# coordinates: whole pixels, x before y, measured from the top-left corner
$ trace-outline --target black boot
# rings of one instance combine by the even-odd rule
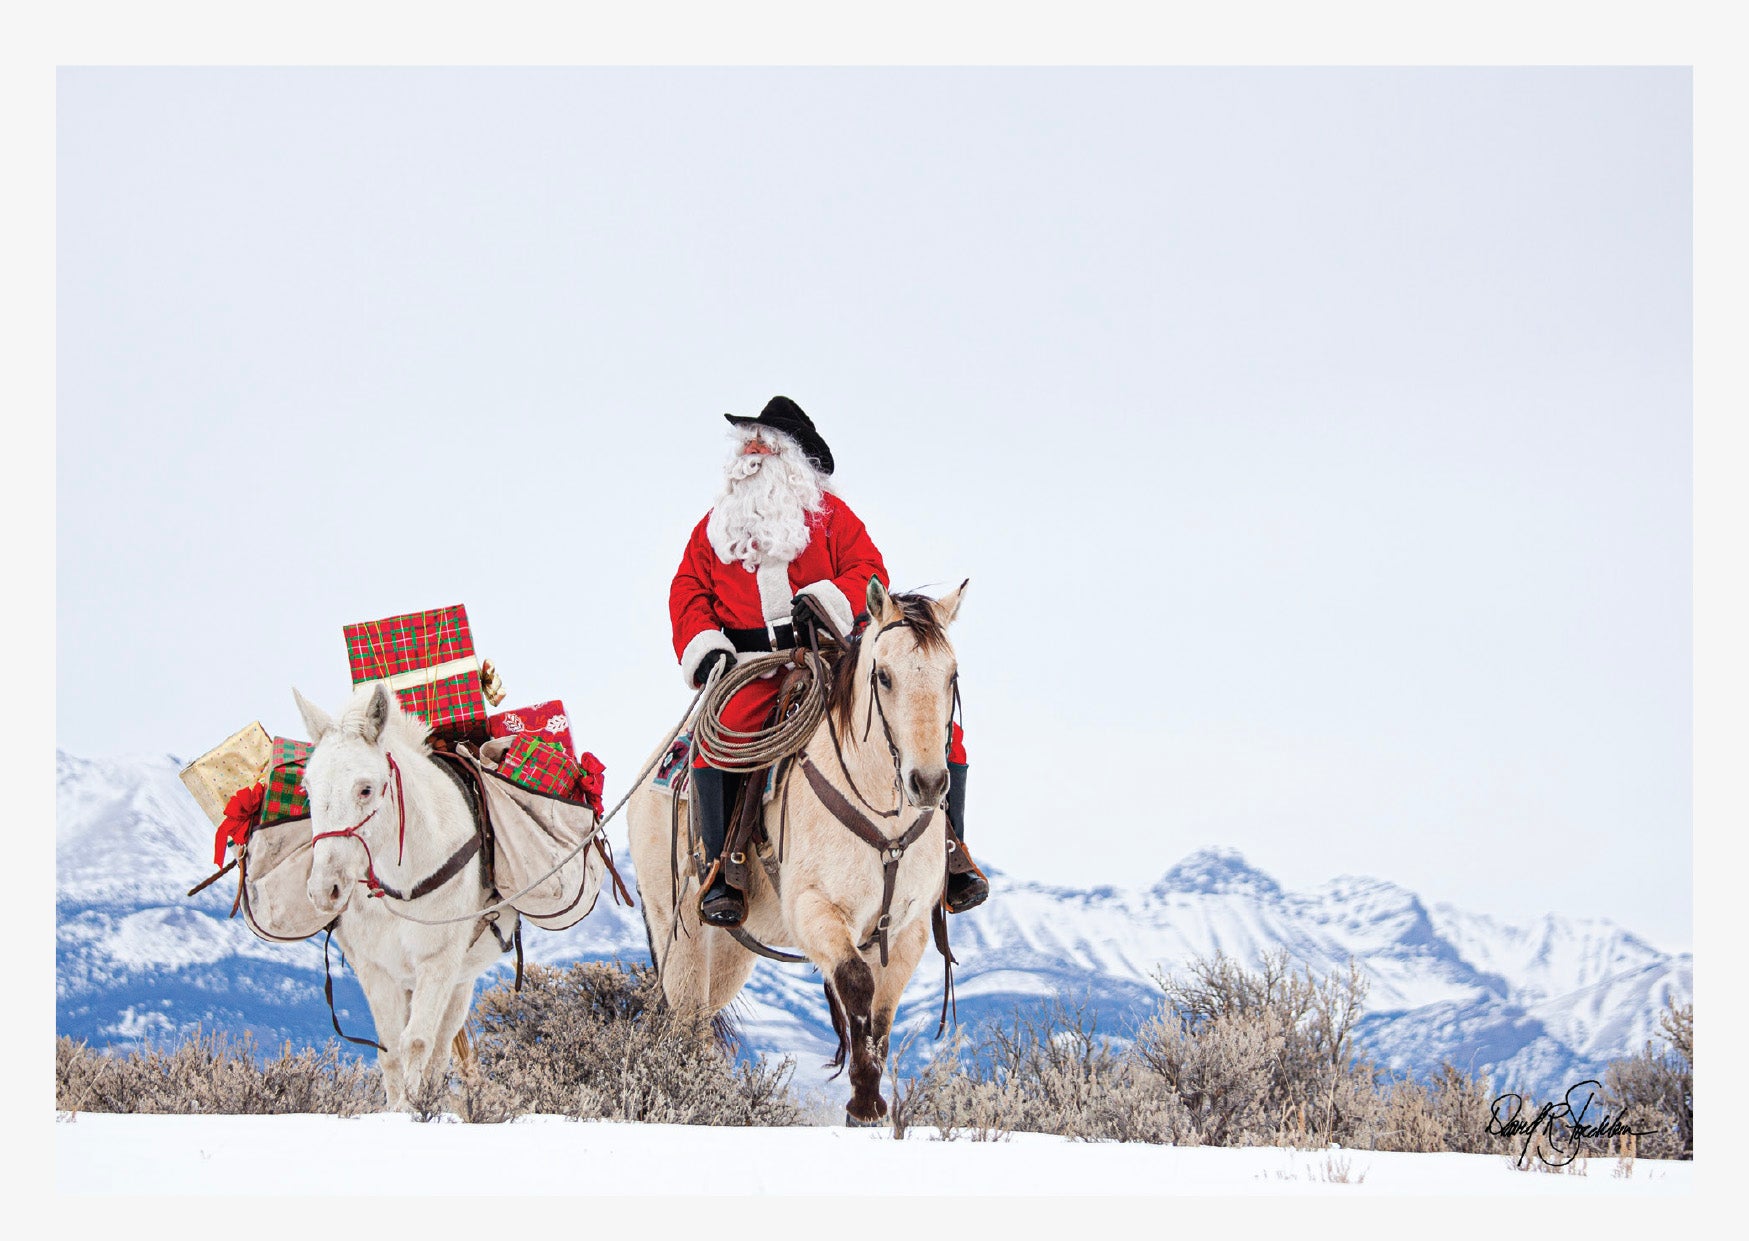
[[[698,808],[700,831],[707,861],[717,862],[710,885],[700,896],[700,918],[707,925],[728,928],[740,926],[746,917],[745,898],[741,892],[729,885],[720,863],[726,838],[728,813],[735,803],[742,783],[742,775],[705,767],[693,769],[690,776],[692,794]]]
[[[962,913],[981,904],[989,895],[989,883],[964,847],[964,813],[967,765],[949,762],[950,784],[947,797],[949,824],[959,857],[960,870],[957,874],[952,860],[945,891],[945,902],[950,913]]]

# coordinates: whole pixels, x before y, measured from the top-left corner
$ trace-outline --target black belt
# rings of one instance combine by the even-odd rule
[[[796,646],[792,625],[787,621],[772,627],[770,631],[765,628],[726,628],[724,632],[736,650],[742,653],[751,653],[790,650]],[[775,635],[776,645],[772,644]]]

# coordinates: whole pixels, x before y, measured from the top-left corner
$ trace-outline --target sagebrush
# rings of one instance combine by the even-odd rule
[[[915,1070],[890,1074],[893,1135],[1000,1142],[1013,1132],[1051,1133],[1089,1141],[1505,1153],[1519,1166],[1547,1166],[1535,1153],[1609,1155],[1631,1170],[1632,1158],[1693,1158],[1693,1008],[1669,1006],[1662,1021],[1663,1051],[1651,1047],[1607,1067],[1598,1103],[1640,1131],[1634,1140],[1574,1142],[1570,1127],[1556,1123],[1529,1142],[1486,1132],[1496,1094],[1489,1083],[1448,1064],[1427,1082],[1383,1072],[1354,1042],[1367,988],[1356,967],[1318,979],[1278,954],[1251,971],[1222,956],[1194,961],[1180,974],[1160,977],[1163,999],[1126,1040],[1101,1033],[1096,1014],[1061,999],[952,1036]],[[582,962],[562,968],[530,966],[519,992],[505,981],[480,994],[468,1027],[471,1046],[456,1071],[412,1100],[417,1117],[493,1124],[531,1114],[644,1122],[742,1126],[804,1124],[811,1116],[791,1086],[791,1062],[739,1061],[710,1028],[667,1007],[649,967]],[[344,1056],[336,1043],[262,1059],[250,1041],[199,1033],[179,1045],[111,1056],[64,1037],[56,1042],[57,1108],[63,1111],[359,1114],[385,1106],[376,1067]],[[1524,1098],[1526,1117],[1540,1102]],[[895,1051],[905,1061],[909,1038]]]
[[[1223,955],[1192,961],[1182,973],[1159,977],[1164,999],[1126,1042],[1100,1035],[1094,1015],[1059,999],[1039,1011],[1021,1011],[943,1046],[922,1069],[896,1084],[904,1108],[895,1111],[895,1134],[931,1125],[938,1136],[998,1137],[1014,1131],[1048,1132],[1080,1139],[1215,1145],[1331,1146],[1396,1151],[1522,1154],[1524,1142],[1488,1133],[1495,1093],[1488,1082],[1447,1064],[1427,1082],[1386,1072],[1356,1046],[1353,1035],[1364,1010],[1367,983],[1356,965],[1319,979],[1279,952],[1251,971]],[[1602,1104],[1657,1136],[1638,1140],[1642,1157],[1692,1157],[1692,1011],[1691,1007],[1666,1014],[1663,1031],[1673,1050],[1612,1063]],[[1587,1155],[1620,1155],[1622,1143],[1587,1139],[1579,1148]],[[1544,1144],[1574,1150],[1571,1127],[1555,1124]]]
[[[252,1039],[198,1031],[191,1037],[171,1047],[151,1047],[124,1055],[107,1055],[78,1040],[60,1036],[56,1042],[56,1106],[58,1111],[183,1114],[273,1114],[318,1113],[348,1116],[380,1109],[384,1095],[379,1069],[344,1056],[332,1040],[324,1048],[293,1050],[287,1044],[272,1058],[260,1058]]]
[[[791,1063],[736,1063],[709,1028],[666,1009],[650,969],[582,962],[563,969],[529,966],[520,992],[503,982],[480,994],[469,1024],[470,1055],[447,1079],[430,1082],[410,1103],[419,1119],[457,1118],[474,1123],[502,1122],[527,1114],[707,1125],[786,1125],[800,1122],[801,1107],[790,1088]],[[354,1115],[386,1107],[381,1075],[375,1065],[346,1057],[337,1042],[262,1059],[252,1041],[199,1032],[177,1045],[112,1056],[63,1036],[56,1044],[56,1106],[59,1111],[252,1114],[307,1113]]]
[[[793,1066],[787,1059],[774,1065],[763,1058],[735,1064],[704,1022],[664,1005],[653,969],[598,963],[576,963],[564,968],[529,966],[520,993],[501,983],[479,996],[469,1026],[477,1068],[461,1075],[462,1107],[475,1109],[479,1119],[534,1113],[633,1121],[711,1125],[787,1125],[801,1120],[800,1105],[789,1086]]]

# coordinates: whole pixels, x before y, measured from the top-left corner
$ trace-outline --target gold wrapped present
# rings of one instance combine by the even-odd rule
[[[271,754],[271,739],[258,721],[251,723],[182,769],[179,777],[216,828],[223,822],[226,805],[237,791],[262,779],[266,772]]]

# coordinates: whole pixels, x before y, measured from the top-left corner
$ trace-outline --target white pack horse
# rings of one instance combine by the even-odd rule
[[[498,900],[482,851],[483,839],[470,796],[430,752],[428,724],[402,710],[385,686],[360,686],[336,721],[293,689],[297,705],[313,741],[303,780],[311,811],[313,848],[308,897],[318,909],[340,916],[334,934],[362,986],[374,1021],[388,1103],[394,1110],[408,1110],[410,1096],[445,1073],[478,976],[511,947],[518,920],[513,909],[467,919]],[[431,922],[412,921],[394,910]]]
[[[781,840],[775,889],[760,863],[750,864],[745,933],[765,946],[795,948],[820,970],[843,1057],[848,1052],[852,1092],[846,1122],[855,1125],[877,1124],[888,1112],[880,1087],[895,1007],[927,947],[931,918],[945,887],[948,836],[942,804],[951,780],[945,759],[957,676],[956,656],[945,631],[959,610],[966,586],[939,600],[888,594],[876,578],[868,587],[869,625],[839,659],[825,716],[788,772],[784,794],[765,805],[765,827],[772,843]],[[648,781],[628,801],[628,832],[654,962],[668,1003],[710,1018],[730,1004],[750,976],[758,956],[726,930],[699,924],[697,872],[684,865],[676,910],[671,878],[671,803]],[[846,823],[851,814],[885,841],[879,850]],[[691,822],[683,804],[680,822]]]

